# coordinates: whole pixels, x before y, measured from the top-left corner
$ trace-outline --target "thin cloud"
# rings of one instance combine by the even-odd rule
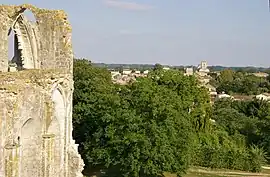
[[[153,9],[153,6],[145,4],[141,4],[134,2],[128,2],[116,0],[106,0],[104,1],[103,1],[105,5],[112,7],[124,9],[130,10],[143,11],[149,10]]]

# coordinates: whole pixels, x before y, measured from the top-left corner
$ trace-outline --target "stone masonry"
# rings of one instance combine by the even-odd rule
[[[30,5],[12,6],[0,5],[0,111],[0,177],[82,177],[82,172],[84,164],[78,152],[78,146],[72,138],[72,104],[73,82],[73,54],[71,42],[71,26],[67,20],[67,16],[62,10],[52,10],[40,9]],[[8,36],[14,31],[14,56],[11,61],[8,58]],[[36,21],[32,22],[26,18],[24,14],[25,10],[30,10],[34,14]]]

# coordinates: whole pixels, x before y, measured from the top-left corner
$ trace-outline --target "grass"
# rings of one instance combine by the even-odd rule
[[[187,174],[182,177],[265,177],[269,176],[270,177],[270,169],[263,169],[261,173],[252,173],[240,171],[226,170],[216,170],[205,168],[199,167],[195,167],[197,168],[190,168],[187,173]],[[177,177],[177,176],[173,174],[165,173],[165,177]]]
[[[202,173],[191,173],[184,176],[185,177],[225,177],[227,176],[219,175],[210,174]]]
[[[263,169],[261,173],[253,173],[240,171],[223,169],[212,169],[200,167],[193,167],[188,170],[187,174],[182,177],[270,177],[270,167],[266,169],[266,168]],[[164,172],[165,177],[177,177],[175,174],[165,173]]]

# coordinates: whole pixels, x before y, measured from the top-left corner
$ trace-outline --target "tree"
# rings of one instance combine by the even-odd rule
[[[204,131],[208,125],[208,110],[209,102],[207,92],[202,88],[198,88],[197,80],[193,77],[186,77],[177,71],[166,71],[160,70],[152,73],[146,78],[141,78],[129,85],[124,86],[112,84],[109,73],[103,69],[95,68],[90,64],[85,61],[76,61],[74,64],[74,79],[75,83],[74,100],[74,135],[80,146],[80,152],[86,164],[86,168],[85,172],[95,172],[101,169],[112,171],[118,176],[138,177],[155,176],[162,176],[164,172],[171,172],[180,175],[187,169],[191,159],[192,149],[194,145],[192,138],[196,129],[198,131]]]
[[[119,103],[119,97],[116,93],[115,89],[112,83],[110,73],[106,69],[98,68],[93,67],[89,61],[85,60],[75,60],[74,65],[74,84],[73,107],[73,118],[74,132],[73,136],[80,145],[79,148],[80,153],[81,153],[86,165],[85,171],[95,171],[94,167],[95,168],[99,167],[95,165],[95,162],[87,157],[88,149],[86,148],[87,142],[95,142],[95,136],[100,130],[104,124],[102,121],[107,116],[114,113],[114,108],[117,104],[117,100]]]
[[[270,154],[270,147],[269,149],[270,141],[269,137],[270,135],[269,127],[270,125],[270,105],[268,102],[254,99],[250,101],[234,101],[226,100],[220,101],[215,103],[214,110],[215,108],[214,114],[214,118],[219,126],[220,126],[231,136],[236,138],[239,134],[245,138],[245,145],[253,150],[253,145],[260,147],[264,151],[265,149],[267,153]]]
[[[210,105],[210,99],[207,91],[204,87],[199,87],[197,79],[193,76],[185,76],[180,72],[174,69],[166,71],[159,69],[155,70],[144,78],[139,78],[134,82],[127,85],[117,85],[112,83],[110,74],[106,69],[93,67],[90,61],[84,60],[74,60],[74,105],[73,109],[74,123],[74,137],[80,145],[79,149],[86,165],[84,173],[90,175],[103,170],[108,176],[127,177],[154,177],[163,176],[163,172],[175,173],[179,176],[183,174],[190,164],[216,168],[228,168],[233,169],[259,171],[264,154],[262,148],[249,147],[253,144],[266,148],[270,146],[270,133],[269,104],[261,101],[239,102],[228,100],[222,100],[215,103],[213,111]],[[216,123],[210,122],[210,118],[215,119]]]
[[[264,92],[268,92],[270,88],[270,84],[268,80],[265,78],[261,78],[248,73],[243,71],[244,72],[236,71],[238,72],[234,72],[231,70],[227,69],[221,72],[221,74],[215,79],[214,77],[211,81],[211,85],[212,84],[217,86],[217,91],[220,92],[224,91],[228,93],[244,94],[249,95],[259,94]]]
[[[243,129],[244,123],[247,118],[244,114],[240,113],[236,110],[232,108],[223,108],[216,110],[214,113],[214,118],[219,125],[225,130],[227,131],[229,135],[233,135],[237,133]]]
[[[153,68],[154,72],[156,70],[162,70],[162,68],[163,68],[161,64],[157,63],[154,65],[154,70]]]
[[[229,69],[224,69],[226,70],[221,71],[219,76],[218,77],[218,81],[221,82],[229,82],[233,81],[234,77],[234,72],[233,71]]]

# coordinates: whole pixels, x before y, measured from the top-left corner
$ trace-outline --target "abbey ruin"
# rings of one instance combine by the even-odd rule
[[[71,42],[71,27],[64,12],[59,10],[52,10],[40,9],[30,5],[12,6],[0,5],[0,111],[0,177],[82,177],[81,171],[82,171],[84,164],[78,152],[78,146],[72,138],[72,104],[73,82],[73,54]],[[8,37],[13,31],[14,35],[14,55],[11,60],[8,56]],[[31,21],[23,14],[27,9],[34,14],[36,21]]]

